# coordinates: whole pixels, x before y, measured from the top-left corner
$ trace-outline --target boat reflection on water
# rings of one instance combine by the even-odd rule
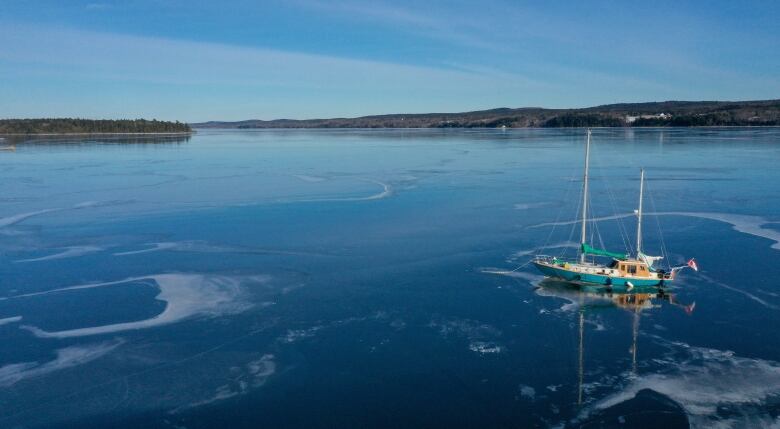
[[[582,405],[583,399],[584,371],[584,329],[586,313],[611,308],[620,308],[632,313],[632,344],[630,349],[632,365],[631,370],[635,374],[637,370],[637,342],[642,312],[658,308],[663,304],[675,306],[690,315],[695,309],[695,302],[688,305],[677,302],[673,293],[663,289],[654,287],[636,288],[630,292],[609,290],[601,286],[569,283],[546,278],[539,282],[535,291],[539,295],[557,297],[567,300],[578,306],[578,405]]]

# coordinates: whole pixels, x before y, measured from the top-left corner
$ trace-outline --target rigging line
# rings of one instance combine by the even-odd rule
[[[561,215],[563,211],[566,207],[566,202],[568,201],[568,197],[571,192],[572,187],[574,182],[574,172],[569,179],[569,183],[566,189],[563,200],[564,204],[560,207],[556,216],[555,222],[552,227],[545,241],[543,246],[537,249],[536,256],[538,256],[542,250],[546,248],[549,244],[557,225],[556,225],[560,220]]]
[[[596,237],[598,237],[599,243],[602,243],[603,241],[600,234],[598,222],[594,220],[597,216],[596,217],[596,212],[593,206],[589,200],[589,214],[591,215],[591,219],[589,221],[589,229],[590,235],[588,243],[592,245],[596,245]],[[595,255],[592,255],[591,259],[595,262]],[[603,248],[603,244],[598,244]]]
[[[624,247],[628,253],[633,253],[633,248],[626,228],[622,218],[617,218],[618,230]],[[612,210],[612,214],[614,215],[618,213],[615,196],[612,187],[611,187],[609,178],[602,176],[605,188],[606,188],[608,197]],[[601,166],[601,162],[600,157],[596,156],[595,161],[597,168]],[[602,248],[606,248],[603,243],[602,241]]]
[[[528,265],[534,260],[532,259],[529,260],[523,264],[517,267],[512,270],[505,272],[507,273],[511,273],[515,272]]]
[[[628,234],[628,228],[621,218],[617,218],[619,229],[620,227],[621,238],[624,239],[624,245],[628,251],[628,253],[634,253],[634,248],[632,238],[632,234]],[[631,157],[621,156],[618,164],[624,165],[628,165],[632,170],[638,167],[634,162],[634,161]],[[617,209],[617,197],[613,201],[613,209],[615,214],[619,213]],[[611,193],[611,187],[610,189],[608,185],[608,189]]]
[[[661,255],[664,259],[665,262],[668,269],[671,270],[671,262],[669,259],[668,250],[666,246],[659,216],[655,215],[655,221],[658,229],[661,248]],[[649,198],[653,212],[656,213],[658,212],[654,200],[653,193],[649,191],[648,187],[646,186],[646,192],[650,198]]]
[[[624,247],[628,253],[633,253],[634,249],[625,224],[622,218],[617,218],[618,228]],[[618,214],[616,199],[611,187],[612,186],[607,185],[608,194],[612,208],[614,214]]]
[[[598,227],[596,227],[596,232],[599,242],[600,245],[602,249],[607,249],[607,247],[604,242],[603,237]]]
[[[582,195],[584,189],[580,188],[580,192],[577,201],[577,208],[575,214],[578,219],[581,212],[580,212],[582,204]],[[567,239],[568,242],[572,242],[577,226],[577,222],[573,222],[570,228],[569,235]],[[562,247],[558,257],[563,257],[568,251],[568,247]],[[572,176],[571,181],[574,182],[574,176]]]
[[[595,243],[593,239],[594,235],[598,238],[598,242],[602,249],[606,249],[602,235],[597,221],[591,221],[592,226],[591,227],[592,232],[591,237],[591,243]],[[596,218],[595,213],[592,209],[591,212],[592,213],[594,218]]]
[[[574,174],[577,174],[573,172],[568,181],[569,182],[564,195],[563,202],[557,213],[555,222],[553,224],[548,234],[543,246],[536,248],[535,256],[539,256],[544,249],[548,249],[554,232],[560,220],[563,210],[567,208],[566,202],[568,202],[572,187],[575,182],[575,178]],[[572,225],[572,229],[570,232],[569,239],[570,241],[572,236],[574,227]],[[582,192],[580,191],[580,197]],[[566,250],[564,247],[564,252]]]
[[[603,239],[600,232],[597,221],[591,220],[590,223],[590,233],[591,231],[590,242],[591,244],[595,244],[594,237],[598,237],[600,248],[606,248],[603,243]],[[598,149],[591,149],[592,157],[594,160],[594,165],[597,169],[601,169],[601,165],[600,158],[598,155]],[[589,204],[589,208],[591,219],[596,219],[596,211],[593,204]],[[596,176],[590,176],[594,178]],[[592,188],[595,190],[595,187]]]
[[[576,224],[572,224],[572,227],[570,228],[569,235],[566,241],[570,243],[573,242],[573,241],[576,228]],[[568,246],[563,246],[558,256],[562,258],[567,252],[568,252],[569,248]]]
[[[590,223],[590,229],[591,233],[590,244],[595,243],[594,237],[598,237],[598,243],[602,249],[606,249],[600,229],[597,221],[593,220],[593,219],[597,218],[595,210],[593,209],[593,205],[589,205],[590,211],[592,217]]]

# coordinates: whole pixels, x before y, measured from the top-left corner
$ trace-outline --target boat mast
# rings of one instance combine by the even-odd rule
[[[642,235],[641,229],[642,225],[642,211],[644,180],[644,171],[642,168],[640,171],[640,190],[639,205],[637,213],[638,218],[637,223],[637,239],[636,243],[637,259],[641,253]]]
[[[583,393],[584,369],[584,350],[583,346],[584,326],[584,310],[581,306],[579,313],[579,336],[578,359],[578,405],[582,405]]]
[[[640,317],[640,311],[639,304],[635,302],[632,329],[632,345],[631,349],[632,359],[632,371],[634,375],[636,375],[637,369],[637,343],[639,327]]]
[[[590,144],[591,136],[591,130],[587,129],[587,137],[585,161],[584,176],[582,211],[581,230],[580,263],[585,263],[585,254],[583,247],[586,243],[586,222],[587,216],[588,194],[588,181]]]

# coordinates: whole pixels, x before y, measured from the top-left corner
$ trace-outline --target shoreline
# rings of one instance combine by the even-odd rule
[[[163,132],[141,133],[134,133],[130,132],[126,133],[0,133],[0,137],[9,136],[122,136],[133,135],[156,136],[179,135],[191,135],[197,133],[194,130],[189,132]]]
[[[582,127],[508,127],[504,128],[496,127],[248,127],[244,128],[234,127],[193,127],[193,130],[238,130],[245,131],[268,130],[499,130],[503,131],[512,130],[552,130],[575,129],[621,129],[625,130],[632,129],[703,129],[726,128],[762,129],[773,128],[780,128],[780,125],[710,125],[706,126],[651,126],[621,127],[598,126]]]

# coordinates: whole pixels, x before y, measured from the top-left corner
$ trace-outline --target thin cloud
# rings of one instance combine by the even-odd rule
[[[109,4],[103,3],[90,3],[85,6],[86,11],[87,10],[105,10],[110,8],[111,7]]]
[[[537,82],[522,75],[503,73],[501,82],[496,77],[496,73],[478,69],[457,69],[402,64],[212,43],[86,31],[67,28],[47,28],[11,24],[0,26],[0,39],[9,41],[0,48],[0,59],[13,66],[5,69],[0,64],[0,73],[12,78],[35,77],[72,81],[86,81],[93,85],[157,85],[190,86],[229,94],[243,88],[245,94],[255,94],[258,101],[279,106],[283,103],[273,101],[283,98],[287,104],[292,94],[303,95],[298,103],[307,103],[306,98],[354,100],[352,109],[377,102],[377,97],[387,97],[383,104],[394,109],[411,110],[401,102],[413,96],[429,101],[428,106],[449,105],[456,96],[466,100],[476,96],[507,97],[503,104],[515,104],[519,101],[508,103],[507,89],[517,92],[532,91]],[[357,113],[335,103],[330,115]],[[291,111],[277,113],[299,117],[303,113]]]

